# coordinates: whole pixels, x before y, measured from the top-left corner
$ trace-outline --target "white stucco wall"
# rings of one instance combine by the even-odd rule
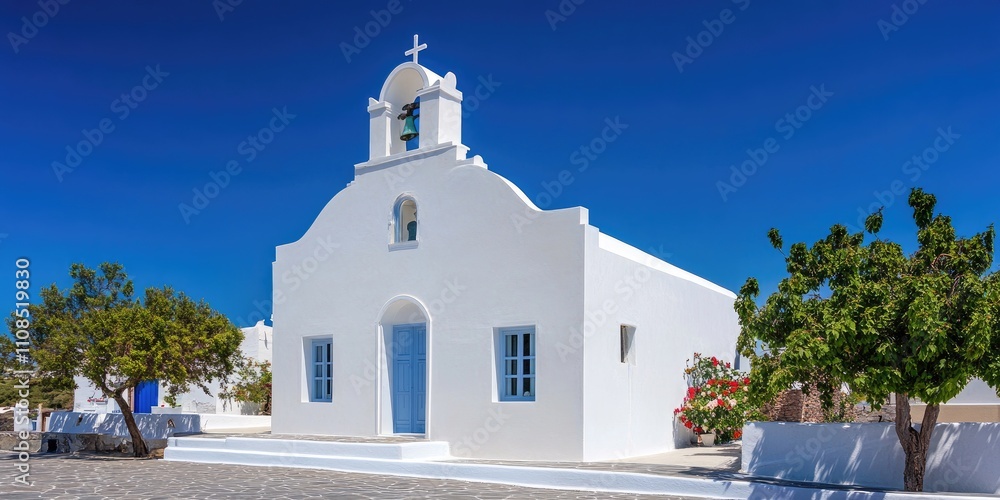
[[[743,430],[742,468],[750,475],[788,479],[883,488],[902,489],[904,456],[892,423],[836,424],[815,424],[772,422],[750,423]],[[928,458],[924,487],[926,492],[1000,493],[1000,423],[949,423],[936,425]]]
[[[451,73],[442,78],[410,62],[392,71],[377,101],[369,100],[371,139],[369,161],[355,166],[356,179],[333,197],[299,241],[277,247],[274,265],[274,397],[272,426],[274,433],[372,436],[393,434],[390,374],[393,324],[427,323],[427,439],[449,441],[454,455],[498,459],[570,460],[612,458],[664,451],[674,446],[672,409],[682,402],[684,360],[697,351],[731,359],[737,332],[732,293],[660,261],[646,262],[648,256],[589,227],[586,208],[539,211],[515,185],[487,169],[481,158],[467,159],[467,148],[457,143],[460,136],[461,98]],[[534,326],[536,362],[534,401],[500,401],[497,329],[517,326]],[[314,339],[332,339],[333,402],[310,402],[307,352]],[[419,149],[404,153],[389,109],[412,98],[420,94],[423,118]],[[404,196],[417,203],[417,241],[393,245],[393,207]],[[624,368],[619,361],[618,326],[623,323],[637,326],[638,363]],[[630,276],[642,282],[624,298],[620,281]],[[607,300],[617,301],[616,310],[592,325]],[[589,323],[596,334],[584,335]]]
[[[412,163],[398,162],[363,174],[333,198],[301,240],[278,248],[274,266],[275,300],[275,371],[274,432],[364,435],[392,434],[385,346],[392,324],[420,322],[425,318],[391,317],[393,299],[406,294],[427,315],[428,385],[427,435],[431,439],[451,441],[457,454],[503,458],[580,459],[582,452],[582,356],[567,363],[556,362],[555,340],[581,323],[583,304],[583,255],[586,212],[580,208],[539,213],[509,182],[463,156],[465,148],[447,147]],[[536,402],[498,402],[493,332],[496,327],[535,325],[538,357]],[[308,338],[333,337],[334,391],[332,403],[308,402],[303,352]],[[418,247],[390,251],[391,210],[399,195],[413,195],[418,207]],[[512,224],[512,215],[531,215],[530,223],[520,226]]]
[[[119,437],[131,437],[122,414],[101,414],[74,412],[53,412],[47,422],[47,432],[82,434],[100,434]],[[135,421],[143,437],[147,439],[166,439],[178,433],[196,433],[200,431],[200,416],[193,414],[177,415],[135,414]]]
[[[243,404],[219,399],[217,395],[221,390],[221,385],[217,380],[206,384],[209,391],[208,395],[199,388],[192,386],[190,390],[177,396],[177,406],[181,407],[183,412],[198,413],[214,413],[235,415],[246,414],[253,414],[257,411],[255,407],[244,408]],[[261,361],[271,361],[272,328],[268,326],[261,320],[255,326],[240,328],[244,335],[244,339],[241,343],[240,349],[242,356]],[[161,384],[159,392],[159,405],[165,405],[166,388]]]
[[[74,406],[73,411],[79,412],[96,413],[115,413],[119,411],[118,406],[113,399],[106,397],[87,379],[81,376],[75,376],[76,389],[74,391]],[[106,399],[102,402],[95,401],[99,399]]]
[[[177,404],[186,413],[217,413],[238,415],[244,413],[243,406],[238,403],[228,403],[216,398],[220,390],[220,384],[216,381],[207,384],[209,394],[196,387],[192,387],[189,391],[178,395]],[[240,347],[242,355],[262,361],[271,361],[272,328],[260,321],[252,327],[240,328],[245,337]],[[88,379],[77,376],[75,380],[77,387],[74,392],[74,411],[92,413],[114,413],[119,411],[117,404],[110,397],[106,404],[98,404],[87,399],[102,397],[102,393]],[[167,393],[165,387],[161,384],[158,395],[158,405],[162,406],[166,404],[164,399]]]
[[[590,226],[587,241],[586,315],[583,331],[565,340],[572,350],[582,336],[585,342],[585,429],[584,460],[600,460],[660,453],[688,443],[690,433],[674,426],[673,409],[681,404],[687,387],[683,375],[684,364],[696,352],[732,361],[739,329],[733,305],[735,294],[605,235]],[[635,364],[622,363],[620,353],[620,328],[622,324],[634,326]]]

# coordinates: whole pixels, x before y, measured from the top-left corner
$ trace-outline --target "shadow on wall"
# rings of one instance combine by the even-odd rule
[[[746,425],[743,437],[743,469],[750,475],[767,478],[901,490],[903,486],[903,469],[905,457],[891,423],[820,424],[771,422],[760,422]],[[937,425],[932,440],[924,483],[925,492],[985,493],[1000,494],[1000,423],[956,423]]]
[[[50,417],[48,431],[52,432],[82,434],[98,434],[122,437],[130,437],[123,415],[119,414],[104,414],[69,412],[56,412]],[[136,423],[141,433],[145,439],[165,439],[179,433],[195,433],[200,432],[200,417],[196,414],[134,414]]]
[[[1000,423],[950,423],[937,425],[933,436],[927,473],[924,485],[925,491],[942,492],[953,491],[994,493],[1000,493]],[[956,489],[959,484],[962,489]]]

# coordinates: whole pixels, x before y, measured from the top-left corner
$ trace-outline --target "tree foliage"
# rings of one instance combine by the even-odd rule
[[[81,375],[118,403],[130,431],[136,456],[146,455],[147,451],[127,400],[127,392],[146,380],[159,380],[171,395],[186,392],[192,384],[208,393],[207,383],[215,380],[226,381],[239,358],[239,347],[244,335],[227,318],[202,301],[197,301],[168,287],[146,289],[142,297],[135,297],[133,285],[119,263],[104,263],[96,270],[77,263],[71,266],[70,275],[74,282],[69,289],[60,290],[54,284],[40,290],[41,303],[30,305],[32,356],[39,374],[44,377],[65,378]]]
[[[877,237],[884,219],[881,211],[866,218],[865,230],[873,239],[867,243],[865,233],[850,234],[842,224],[831,227],[829,235],[811,245],[793,243],[785,257],[787,277],[780,281],[777,290],[758,308],[759,283],[753,277],[746,280],[735,306],[741,322],[740,350],[752,360],[753,388],[767,399],[797,382],[812,383],[820,392],[822,401],[829,407],[834,392],[845,386],[877,408],[895,394],[897,403],[897,435],[908,457],[904,482],[908,490],[922,489],[923,469],[939,405],[956,396],[974,376],[981,378],[995,388],[1000,387],[1000,282],[997,272],[989,273],[993,262],[995,232],[993,226],[968,238],[957,237],[950,217],[934,213],[936,197],[915,188],[908,198],[917,230],[918,249],[908,256],[900,244]],[[912,397],[928,404],[920,432],[911,425],[908,403]],[[767,236],[777,250],[785,248],[779,231],[772,229]]]
[[[219,399],[255,404],[260,415],[271,415],[272,383],[271,363],[266,361],[259,361],[249,358],[243,358],[240,362],[233,382],[227,386],[218,395]]]
[[[69,410],[73,409],[74,401],[74,383],[72,379],[62,378],[44,378],[32,382],[30,388],[30,399],[35,409],[39,404],[46,409]],[[7,406],[15,406],[19,400],[23,399],[21,390],[17,387],[20,383],[20,379],[3,376],[0,380],[0,407]]]

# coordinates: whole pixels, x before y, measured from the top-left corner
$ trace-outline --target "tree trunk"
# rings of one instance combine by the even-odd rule
[[[927,405],[924,414],[919,432],[913,428],[912,423],[909,399],[907,394],[896,393],[896,413],[895,430],[905,455],[904,480],[904,487],[906,491],[918,492],[923,490],[923,484],[928,452],[933,431],[936,425],[940,409],[938,404]]]
[[[133,456],[139,458],[148,457],[149,451],[138,427],[131,409],[127,402],[121,394],[115,394],[114,398],[120,409],[130,434],[133,445]]]

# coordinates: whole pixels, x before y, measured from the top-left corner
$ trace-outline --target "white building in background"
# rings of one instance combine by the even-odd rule
[[[206,394],[199,388],[194,388],[188,392],[178,395],[176,404],[186,413],[253,414],[256,409],[251,407],[244,408],[241,403],[222,400],[217,397],[221,387],[218,382],[207,384],[210,394]],[[77,388],[74,395],[74,411],[82,412],[113,413],[120,411],[114,400],[105,396],[84,377],[75,377]],[[243,356],[263,362],[272,360],[272,328],[259,321],[254,327],[240,328],[245,336],[240,348]],[[136,413],[149,413],[151,406],[165,406],[166,388],[158,383],[144,383],[137,389],[136,394],[129,395],[131,407]]]
[[[442,77],[417,63],[415,58],[391,71],[376,99],[369,99],[370,158],[355,166],[355,179],[329,202],[299,241],[277,247],[273,266],[275,349],[272,429],[274,433],[365,436],[412,434],[449,442],[454,455],[499,459],[596,460],[668,451],[688,435],[673,428],[673,409],[682,402],[686,386],[681,372],[694,351],[731,359],[739,329],[731,292],[610,237],[589,223],[585,207],[541,211],[520,189],[490,169],[462,143],[462,95],[451,72]],[[402,141],[404,105],[419,101],[418,139]]]

